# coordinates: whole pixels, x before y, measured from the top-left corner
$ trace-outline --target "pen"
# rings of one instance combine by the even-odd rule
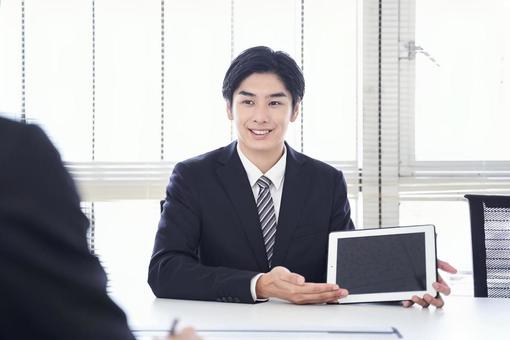
[[[170,336],[174,336],[176,332],[176,327],[179,320],[178,318],[175,318],[172,323],[170,330]]]

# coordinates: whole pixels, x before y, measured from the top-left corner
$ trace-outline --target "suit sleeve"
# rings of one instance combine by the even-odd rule
[[[200,210],[198,189],[194,187],[193,182],[194,175],[188,165],[179,162],[175,168],[167,188],[167,195],[156,236],[153,254],[149,268],[148,282],[157,297],[232,302],[254,303],[250,290],[251,279],[259,273],[247,271],[231,268],[206,266],[200,262],[199,248],[201,235],[201,221],[203,217]]]
[[[13,125],[7,136],[8,147],[0,147],[0,223],[2,235],[0,239],[0,291],[4,292],[0,305],[1,325],[0,338],[91,339],[133,339],[124,314],[106,294],[106,276],[96,257],[90,254],[86,240],[87,220],[80,208],[80,201],[71,178],[65,169],[56,150],[41,129],[35,126]]]
[[[351,219],[351,212],[349,203],[347,195],[347,186],[342,172],[338,171],[335,173],[334,186],[334,195],[332,203],[330,222],[330,232],[337,231],[352,230],[354,229],[354,225]]]

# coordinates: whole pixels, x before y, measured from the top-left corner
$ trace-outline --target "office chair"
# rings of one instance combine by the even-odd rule
[[[470,195],[465,195],[469,202],[471,227],[473,262],[474,292],[475,297],[483,297],[510,298],[510,196]]]

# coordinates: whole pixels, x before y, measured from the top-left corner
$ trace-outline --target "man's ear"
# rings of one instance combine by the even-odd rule
[[[299,101],[295,104],[290,120],[292,122],[294,122],[297,118],[299,114],[301,105],[301,101]]]
[[[227,115],[229,120],[233,120],[232,106],[230,102],[228,101],[226,101],[226,107]]]

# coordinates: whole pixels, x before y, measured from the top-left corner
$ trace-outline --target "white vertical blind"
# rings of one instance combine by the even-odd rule
[[[391,226],[398,224],[398,12],[399,4],[398,0],[373,0],[364,2],[364,79],[363,134],[363,196],[364,226],[371,227]]]
[[[155,161],[160,159],[160,23],[160,1],[122,0],[109,0],[107,1],[95,1],[96,73],[95,79],[96,87],[96,103],[95,126],[96,134],[95,159],[101,161]],[[86,27],[90,33],[87,42],[91,41],[90,31],[91,23],[90,18]]]
[[[510,194],[510,159],[506,139],[509,115],[507,58],[510,53],[510,45],[506,36],[510,8],[507,1],[471,1],[401,0],[400,17],[400,174],[399,182],[400,223],[435,223],[438,236],[438,257],[450,261],[465,274],[471,273],[469,214],[467,203],[462,201],[465,193],[498,194]],[[472,295],[472,281],[469,276],[461,276],[456,282],[461,294]]]
[[[362,174],[363,202],[363,220],[365,226],[374,227],[381,226],[379,200],[380,196],[379,191],[379,171],[378,167],[379,141],[379,124],[378,120],[379,112],[379,12],[379,1],[374,0],[363,2],[363,13],[364,17],[363,26],[363,83],[364,87],[363,102],[363,149],[362,153],[363,160],[362,164],[363,170]]]
[[[270,0],[250,1],[234,0],[234,54],[236,55],[248,48],[253,46],[264,45],[272,48],[276,50],[282,50],[291,55],[296,62],[300,63],[301,29],[301,1],[291,0],[284,0],[276,1]]]
[[[21,47],[22,43],[21,34],[21,6],[13,3],[15,0],[10,0],[10,4],[3,0],[0,6],[0,74],[1,78],[0,83],[0,112],[12,114],[20,114],[21,100]]]
[[[234,55],[238,54],[247,48],[260,45],[264,45],[276,50],[282,50],[286,52],[300,65],[301,61],[301,1],[297,0],[281,0],[277,1],[269,0],[260,0],[258,1],[234,1]],[[286,141],[295,149],[300,150],[301,142],[301,134],[300,117],[295,122],[290,124],[288,129]],[[307,97],[305,89],[305,98]]]
[[[230,141],[230,122],[227,118],[226,106],[221,94],[223,77],[231,59],[230,44],[230,1],[226,0],[210,1],[206,0],[194,1],[175,1],[165,1],[165,159],[174,161],[183,160],[225,145]]]
[[[358,53],[358,32],[361,28],[362,17],[356,0],[345,1],[322,0],[306,2],[305,39],[305,49],[304,67],[306,82],[306,93],[304,103],[305,118],[304,131],[305,142],[304,151],[310,156],[329,161],[344,160],[356,160],[358,100],[362,96],[358,92],[358,84],[361,80],[357,72],[361,57]]]
[[[357,209],[363,216],[365,228],[412,223],[438,223],[442,236],[462,232],[463,251],[451,254],[454,261],[465,255],[466,241],[465,218],[458,201],[465,192],[510,193],[510,156],[505,138],[510,124],[509,63],[510,46],[507,37],[510,13],[509,1],[369,0],[264,0],[258,1],[232,0],[111,0],[105,1],[83,0],[1,0],[0,15],[0,111],[19,117],[25,101],[27,117],[42,125],[58,147],[80,187],[84,200],[95,201],[98,237],[103,251],[112,245],[112,228],[133,228],[128,232],[153,234],[158,205],[174,163],[229,143],[232,136],[221,92],[222,79],[232,57],[251,46],[264,45],[288,52],[303,67],[307,83],[303,119],[291,124],[287,141],[295,148],[345,171],[351,198],[363,197]],[[108,249],[109,264],[119,266],[117,254]],[[153,241],[146,238],[139,256],[145,256]],[[26,79],[26,95],[22,96],[22,79]],[[362,181],[358,184],[358,166],[362,167]],[[23,55],[25,59],[25,76],[21,73]],[[356,120],[362,102],[362,120]],[[445,214],[455,215],[455,224]],[[423,53],[430,53],[438,65]],[[26,37],[22,50],[22,31]],[[137,200],[121,203],[115,200]]]
[[[416,0],[416,44],[420,46],[435,59],[436,63],[422,53],[416,55],[416,157],[418,161],[472,161],[476,160],[497,161],[510,160],[510,150],[506,141],[510,124],[510,40],[507,35],[510,30],[510,4],[507,0],[475,1],[450,0],[446,2],[438,0]],[[453,132],[456,138],[451,138]]]
[[[398,92],[399,76],[399,51],[398,47],[399,29],[399,0],[386,0],[381,2],[381,16],[380,64],[380,138],[381,146],[379,155],[381,179],[380,183],[382,198],[380,203],[382,215],[380,219],[382,226],[393,226],[398,225],[399,217],[398,195],[399,139],[398,133],[399,121],[399,96]]]
[[[288,52],[304,70],[307,87],[304,106],[304,118],[292,124],[287,139],[293,147],[333,165],[346,173],[354,220],[362,207],[358,207],[357,121],[358,107],[361,100],[359,72],[361,60],[359,34],[361,15],[359,0],[340,2],[329,0],[314,1],[294,0],[270,1],[215,0],[177,1],[145,0],[74,0],[25,1],[2,0],[0,8],[0,42],[0,110],[19,115],[22,107],[21,84],[21,11],[25,9],[26,105],[28,119],[42,125],[60,150],[68,168],[78,183],[86,211],[94,227],[90,239],[113,281],[112,290],[146,289],[146,269],[159,216],[159,200],[163,197],[168,178],[176,162],[227,144],[232,136],[221,92],[222,80],[232,58],[248,47],[263,45]],[[122,243],[117,242],[120,229],[125,236]]]
[[[90,137],[91,133],[90,105],[91,95],[91,73],[90,69],[91,61],[90,34],[88,28],[90,21],[90,1],[82,0],[77,1],[55,0],[40,1],[34,0],[25,0],[25,15],[26,105],[26,119],[39,124],[49,133],[50,137],[59,149],[64,159],[71,161],[90,161],[91,149]]]
[[[414,129],[415,125],[414,115],[415,73],[415,60],[410,49],[414,44],[415,20],[415,5],[414,1],[400,1],[399,22],[400,22],[399,39],[399,106],[400,113],[399,118],[400,127],[399,132],[399,157],[400,161],[399,168],[399,172],[401,176],[410,176],[410,171],[409,166],[415,159]]]
[[[505,34],[510,7],[506,1],[449,1],[401,0],[400,13],[400,114],[400,200],[461,200],[465,193],[510,194],[510,158],[506,145],[505,134],[510,107],[506,67],[510,46]]]

